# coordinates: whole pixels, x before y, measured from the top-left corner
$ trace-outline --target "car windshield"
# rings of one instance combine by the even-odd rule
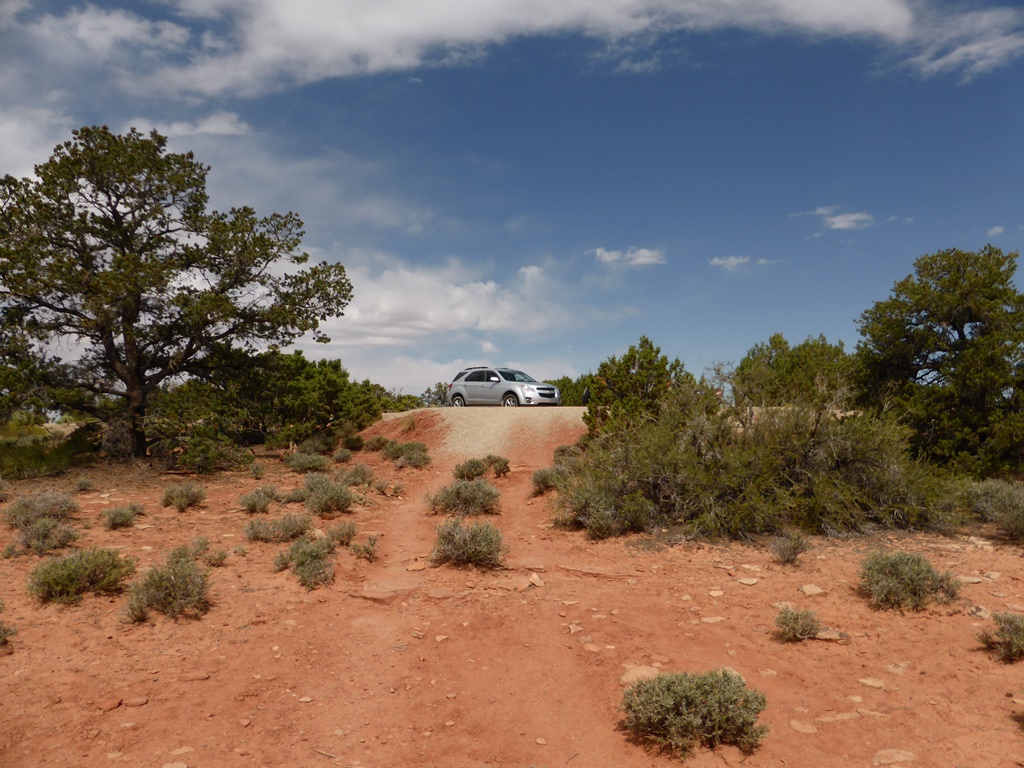
[[[505,380],[515,382],[534,382],[537,381],[530,376],[520,371],[508,370],[498,371]]]

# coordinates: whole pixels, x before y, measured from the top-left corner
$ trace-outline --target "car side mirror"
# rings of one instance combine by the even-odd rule
[[[490,378],[489,376],[489,381],[494,382],[498,382],[499,380],[499,378],[495,376],[491,376]]]

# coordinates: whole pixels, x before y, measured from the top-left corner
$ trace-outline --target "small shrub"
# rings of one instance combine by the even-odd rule
[[[393,441],[381,435],[376,435],[364,441],[364,449],[368,451],[383,451],[386,446]]]
[[[82,477],[77,480],[75,484],[75,488],[76,492],[87,492],[95,489],[95,483],[89,478]]]
[[[427,496],[427,501],[432,511],[436,514],[470,515],[485,514],[498,514],[499,492],[483,479],[475,480],[458,480],[453,484],[443,487],[433,496]]]
[[[274,564],[276,570],[281,571],[291,568],[307,590],[311,590],[322,584],[332,583],[334,571],[333,564],[329,559],[337,544],[329,538],[313,539],[305,536],[293,542],[289,548],[278,555]]]
[[[964,503],[970,512],[976,516],[983,522],[1000,522],[1005,519],[1024,518],[1024,484],[996,479],[987,479],[982,481],[968,483],[964,488],[962,494]]]
[[[918,554],[874,552],[862,562],[860,590],[871,599],[873,606],[882,609],[904,609],[921,610],[933,599],[948,603],[957,597],[960,583],[952,572],[938,573],[924,557]]]
[[[404,485],[399,483],[394,483],[391,488],[391,495],[394,497],[401,497],[404,492]]]
[[[426,445],[421,442],[411,442],[399,443],[389,439],[381,448],[383,455],[394,463],[396,467],[401,468],[405,467],[420,468],[428,465],[430,461]]]
[[[547,491],[557,489],[559,481],[564,477],[565,471],[559,467],[554,467],[542,468],[535,471],[532,476],[532,484],[533,488],[532,495],[537,496],[541,495]]]
[[[357,452],[363,450],[365,442],[362,436],[357,434],[345,436],[342,441],[342,447],[352,452]]]
[[[28,552],[38,555],[43,555],[53,550],[64,548],[80,537],[72,528],[53,518],[45,517],[38,519],[20,530],[13,554],[19,551]]]
[[[427,452],[425,449],[419,449],[409,450],[403,453],[401,457],[394,463],[397,468],[407,468],[419,469],[427,466],[432,462]]]
[[[17,628],[0,621],[0,648],[7,646],[9,642],[9,638],[17,634]],[[2,614],[5,606],[2,600],[0,600],[0,614]]]
[[[170,553],[164,565],[150,568],[137,583],[132,586],[124,612],[132,622],[145,621],[152,610],[172,618],[183,616],[198,618],[211,608],[208,596],[210,572],[195,562],[195,546],[177,548]]]
[[[454,466],[453,473],[455,478],[461,480],[472,480],[483,477],[486,473],[488,469],[488,464],[484,459],[473,458]]]
[[[243,557],[247,556],[247,552],[248,552],[247,548],[243,545],[238,545],[233,549],[233,553],[237,556]]]
[[[299,453],[308,454],[326,454],[331,452],[337,446],[337,441],[334,436],[326,433],[318,433],[298,443],[297,449]]]
[[[342,447],[335,451],[332,458],[335,463],[347,463],[352,460],[353,453],[351,449]]]
[[[366,560],[371,563],[375,562],[378,558],[377,552],[379,541],[378,536],[370,536],[366,543],[360,544],[354,543],[350,544],[350,550],[355,557]]]
[[[265,472],[265,468],[263,464],[254,461],[249,467],[249,472],[252,478],[259,480],[263,479]]]
[[[325,476],[315,476],[322,477],[321,481],[307,483],[305,506],[308,512],[315,515],[324,516],[334,513],[344,513],[350,510],[354,501],[353,495],[344,484],[333,482]],[[308,478],[314,478],[311,474]]]
[[[110,594],[119,591],[123,581],[134,574],[137,564],[132,560],[122,558],[117,551],[109,549],[89,549],[49,560],[36,567],[29,575],[29,592],[44,602],[77,603],[85,593]]]
[[[749,753],[757,747],[767,732],[767,726],[757,724],[757,718],[767,705],[764,695],[758,691],[746,688],[743,678],[734,673],[723,669],[700,674],[677,673],[660,675],[634,683],[625,691],[620,708],[625,714],[623,728],[640,740],[651,742],[683,758],[698,744],[710,749],[722,744],[732,744]]]
[[[272,543],[292,541],[308,532],[312,526],[312,519],[307,515],[286,514],[278,520],[272,521],[257,519],[250,520],[244,528],[244,534],[247,540]]]
[[[279,498],[278,492],[274,486],[263,486],[255,489],[244,494],[239,498],[239,502],[245,511],[251,514],[266,514],[269,510],[270,505]]]
[[[326,537],[339,546],[348,547],[353,540],[357,532],[356,525],[350,521],[344,521],[326,530]]]
[[[796,564],[800,555],[807,551],[810,547],[806,537],[796,531],[785,533],[774,538],[771,543],[769,549],[775,561],[780,564],[791,565]]]
[[[459,518],[451,518],[437,527],[437,540],[431,555],[431,561],[437,564],[450,563],[457,566],[474,566],[488,568],[495,568],[501,566],[504,555],[504,547],[501,532],[490,523],[475,523],[464,527]]]
[[[19,498],[10,504],[4,512],[5,521],[11,528],[22,529],[31,525],[39,519],[46,518],[61,521],[70,519],[72,515],[79,512],[79,507],[67,494],[55,492],[45,492]]]
[[[301,503],[305,501],[307,494],[307,487],[300,487],[287,492],[279,497],[284,504],[293,503]]]
[[[370,486],[374,476],[373,470],[367,465],[357,464],[338,474],[338,481],[347,486]]]
[[[112,530],[134,526],[136,517],[144,512],[141,505],[135,504],[130,505],[115,507],[106,511],[104,515],[104,527],[108,530]]]
[[[223,550],[213,550],[204,553],[201,558],[203,563],[210,567],[221,567],[225,564],[228,557],[227,551]]]
[[[795,610],[789,607],[783,607],[776,617],[775,624],[779,638],[785,642],[797,642],[814,638],[822,628],[814,612],[810,610]]]
[[[324,456],[316,454],[298,452],[287,455],[284,459],[285,465],[294,471],[301,473],[316,472],[323,472],[327,470],[329,466],[329,460]]]
[[[510,464],[507,458],[493,454],[489,454],[484,460],[487,464],[489,468],[493,471],[496,478],[502,477],[506,475],[510,472]]]
[[[173,506],[180,512],[184,512],[189,508],[199,506],[206,498],[205,488],[200,484],[192,482],[173,483],[165,488],[162,503],[163,507]]]
[[[1024,658],[1024,616],[1012,613],[995,614],[991,617],[998,627],[994,633],[988,631],[982,632],[979,636],[980,641],[990,650],[996,651],[1000,661],[1007,663],[1014,663]]]

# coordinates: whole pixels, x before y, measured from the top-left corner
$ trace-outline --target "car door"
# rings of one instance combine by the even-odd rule
[[[480,405],[482,394],[481,389],[484,384],[487,372],[484,370],[476,370],[467,374],[464,380],[464,388],[467,405]]]
[[[484,405],[500,405],[503,392],[502,379],[495,370],[488,369],[481,372],[483,380],[479,386],[479,404]]]

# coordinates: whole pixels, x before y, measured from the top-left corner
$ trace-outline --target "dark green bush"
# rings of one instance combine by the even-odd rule
[[[561,467],[555,466],[536,470],[532,476],[532,482],[533,490],[532,495],[537,496],[541,495],[550,490],[557,489],[559,483],[566,475],[566,470]]]
[[[427,501],[432,511],[436,514],[471,515],[498,513],[498,504],[499,492],[485,480],[458,480],[451,484],[443,487],[433,496],[427,495]]]
[[[783,607],[777,615],[775,621],[776,630],[779,638],[785,642],[797,642],[814,638],[822,628],[814,612],[810,610],[795,610],[789,607]]]
[[[400,443],[392,440],[388,440],[382,445],[381,450],[384,456],[392,461],[397,468],[409,467],[414,468],[421,468],[430,464],[430,458],[425,444],[419,441]]]
[[[374,476],[373,470],[368,466],[361,464],[356,464],[338,473],[337,480],[347,486],[370,486],[373,480]]]
[[[880,609],[904,609],[921,610],[933,600],[949,602],[957,597],[959,590],[959,580],[950,572],[938,573],[922,555],[910,553],[894,553],[876,552],[869,555],[862,564],[860,588],[861,592],[870,598],[873,606]]]
[[[196,563],[195,557],[206,551],[200,544],[172,549],[164,566],[156,566],[148,569],[141,579],[132,586],[125,609],[126,616],[133,622],[145,621],[152,610],[172,618],[185,617],[198,618],[210,610],[211,605],[208,595],[210,580],[210,572]]]
[[[495,526],[486,522],[464,526],[459,518],[451,518],[438,526],[436,543],[430,557],[431,561],[436,564],[450,563],[457,566],[474,566],[486,568],[496,568],[502,564],[505,550],[501,533]]]
[[[281,571],[291,568],[306,589],[311,590],[322,584],[330,584],[333,580],[334,568],[330,558],[336,546],[335,541],[329,537],[316,539],[303,536],[292,543],[288,549],[280,553],[275,560],[274,566],[276,570]]]
[[[1024,616],[1012,613],[1004,613],[1002,614],[995,614],[991,617],[998,627],[994,633],[986,631],[980,634],[979,639],[989,649],[997,652],[998,658],[1002,661],[1008,663],[1014,663],[1024,658]]]
[[[653,743],[684,758],[697,744],[712,749],[722,744],[732,744],[747,752],[757,748],[767,731],[767,726],[757,724],[757,718],[767,705],[764,695],[755,690],[746,688],[743,678],[734,673],[723,669],[700,674],[677,673],[660,675],[634,683],[625,691],[620,708],[625,714],[622,727],[638,739]]]
[[[792,565],[797,563],[799,556],[808,550],[810,546],[805,536],[797,531],[788,531],[773,538],[769,548],[774,559],[778,564]]]
[[[307,533],[312,527],[312,519],[307,515],[286,514],[278,520],[272,521],[261,519],[254,519],[249,521],[244,528],[244,535],[249,541],[271,542],[286,542],[291,541]]]
[[[104,527],[108,530],[114,530],[119,528],[132,527],[135,523],[135,518],[143,513],[143,507],[138,504],[131,504],[123,506],[115,507],[106,511],[104,515]]]
[[[327,454],[332,452],[337,446],[337,439],[334,435],[323,432],[319,432],[300,442],[297,447],[298,452],[306,454]]]
[[[271,504],[279,499],[279,495],[275,486],[263,486],[252,490],[244,494],[239,498],[239,502],[245,511],[251,514],[266,514],[269,510]]]
[[[164,490],[162,501],[163,507],[172,506],[181,513],[192,507],[198,507],[206,498],[206,490],[200,483],[190,482],[173,483]]]
[[[365,442],[362,436],[357,434],[344,437],[342,441],[342,446],[343,448],[352,452],[357,452],[363,450]]]
[[[484,460],[487,464],[489,468],[493,471],[496,478],[502,477],[506,475],[510,472],[510,464],[507,458],[493,454],[489,454]]]
[[[44,602],[77,603],[85,593],[110,594],[119,591],[123,581],[134,574],[136,567],[134,560],[122,558],[117,551],[109,549],[89,549],[46,561],[33,569],[29,577],[29,592]]]
[[[294,471],[302,473],[315,472],[325,472],[329,466],[329,462],[327,457],[317,454],[297,452],[286,455],[284,459],[285,465]]]
[[[285,493],[279,496],[280,500],[285,504],[294,503],[303,503],[306,499],[308,490],[305,486],[301,486]]]
[[[383,451],[388,444],[395,442],[382,435],[375,435],[364,441],[364,449],[368,451]]]

